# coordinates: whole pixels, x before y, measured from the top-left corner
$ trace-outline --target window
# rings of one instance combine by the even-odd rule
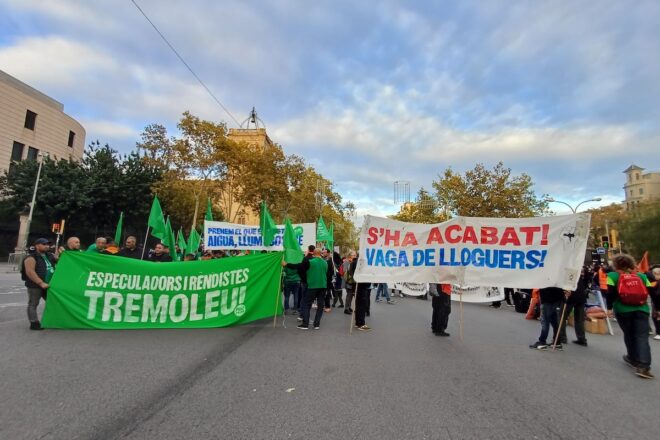
[[[27,110],[25,120],[24,127],[28,129],[33,130],[35,129],[36,121],[37,114],[29,110]]]
[[[11,156],[11,161],[14,162],[18,162],[22,160],[23,152],[24,148],[24,144],[14,141]]]
[[[38,156],[39,150],[35,148],[31,147],[28,148],[27,157],[25,157],[29,160],[36,160]]]
[[[643,195],[643,188],[639,188],[639,195]]]
[[[633,194],[633,190],[630,190],[630,195],[632,198]]]
[[[637,173],[635,174],[636,180],[639,180],[639,173]]]
[[[67,145],[72,148],[73,148],[74,141],[75,137],[75,133],[73,131],[69,131],[68,143]]]

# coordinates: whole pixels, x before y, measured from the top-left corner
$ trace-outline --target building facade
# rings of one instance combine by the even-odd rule
[[[65,159],[78,160],[82,158],[86,134],[82,125],[71,117],[64,113],[64,105],[0,70],[0,173],[8,170],[11,163],[26,160],[36,160],[40,153],[49,156],[54,160]]]
[[[623,187],[625,195],[625,199],[623,203],[625,209],[630,210],[641,203],[660,200],[660,172],[644,172],[644,168],[638,166],[634,164],[623,171],[626,175],[626,182]]]

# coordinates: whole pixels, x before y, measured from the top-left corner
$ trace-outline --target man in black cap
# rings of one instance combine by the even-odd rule
[[[31,330],[43,330],[38,319],[37,310],[41,297],[46,301],[47,290],[55,269],[56,259],[54,255],[49,251],[52,244],[48,239],[40,238],[34,242],[34,252],[31,252],[24,260],[22,266],[21,274],[27,288],[28,296],[28,301],[27,312]]]

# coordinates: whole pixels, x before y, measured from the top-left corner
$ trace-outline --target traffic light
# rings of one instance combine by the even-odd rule
[[[605,235],[601,237],[602,245],[605,249],[609,249],[609,236]]]

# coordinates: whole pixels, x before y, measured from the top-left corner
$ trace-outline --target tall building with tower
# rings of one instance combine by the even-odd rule
[[[275,148],[275,145],[268,135],[264,123],[258,116],[254,106],[248,117],[241,124],[239,128],[229,128],[227,138],[238,143],[243,143],[247,145],[251,148],[262,150],[269,148]],[[229,208],[223,206],[221,207],[228,219],[228,221],[242,224],[255,225],[259,224],[259,212],[247,207],[239,207],[238,204],[231,204]]]
[[[623,187],[625,195],[625,199],[623,205],[626,210],[634,209],[636,205],[641,203],[660,200],[660,172],[644,172],[645,169],[633,164],[623,171],[626,175],[626,182]]]

